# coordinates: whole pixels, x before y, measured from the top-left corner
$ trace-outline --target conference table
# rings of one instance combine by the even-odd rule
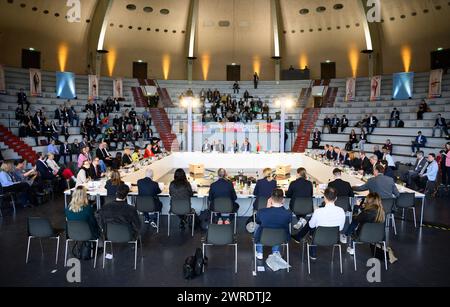
[[[242,170],[245,175],[245,170],[261,170],[267,167],[274,169],[280,166],[290,166],[294,171],[299,167],[303,167],[307,170],[308,178],[316,183],[314,189],[315,209],[322,202],[324,189],[333,178],[332,170],[338,165],[301,153],[212,153],[190,152],[175,152],[144,160],[120,171],[122,179],[130,188],[129,203],[133,204],[134,197],[138,195],[136,183],[139,179],[144,178],[148,168],[153,170],[153,179],[159,183],[162,192],[159,196],[163,204],[162,214],[168,214],[170,206],[170,199],[168,190],[171,179],[170,175],[176,168],[189,169],[189,165],[204,165],[206,175],[202,176],[187,176],[195,192],[191,206],[198,212],[207,208],[208,204],[207,200],[210,183],[217,178],[215,171],[220,168]],[[252,216],[253,191],[254,183],[250,186],[244,185],[236,185],[237,202],[240,206],[238,216]],[[87,184],[88,194],[96,200],[97,208],[101,209],[101,196],[108,196],[104,186],[107,178],[97,181],[92,181]],[[349,182],[353,186],[359,186],[365,183],[368,179],[344,167],[342,175],[342,179]],[[425,195],[407,188],[401,185],[396,185],[400,193],[414,193],[416,198],[421,200],[420,226],[422,226],[424,213]],[[286,190],[290,182],[296,179],[294,175],[276,181],[278,186]],[[67,207],[69,197],[74,189],[65,191],[65,206]],[[355,193],[355,199],[362,198],[367,195],[368,191]]]

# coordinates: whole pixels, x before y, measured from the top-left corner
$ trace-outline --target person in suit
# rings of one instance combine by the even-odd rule
[[[256,89],[258,88],[259,78],[258,74],[256,71],[253,76],[254,88]]]
[[[395,123],[394,127],[397,127],[400,119],[400,112],[396,109],[398,108],[394,108],[392,112],[391,113],[389,121],[389,128],[391,128],[393,122]]]
[[[209,142],[207,138],[206,138],[202,146],[202,152],[211,152],[212,150],[212,146]]]
[[[383,156],[383,154],[380,150],[378,145],[376,145],[373,147],[374,153],[374,155],[376,155],[378,159],[378,160],[382,160]]]
[[[272,169],[270,168],[265,168],[263,171],[263,178],[257,181],[254,189],[253,194],[256,198],[253,204],[254,211],[255,210],[257,210],[258,206],[258,199],[262,197],[265,198],[270,198],[270,197],[277,186],[277,184],[276,180],[274,180],[272,173]]]
[[[215,199],[220,198],[228,198],[232,201],[233,205],[233,213],[237,212],[240,206],[236,202],[237,197],[236,192],[232,183],[226,179],[227,174],[225,168],[220,168],[217,173],[218,177],[218,180],[211,184],[209,192],[208,200],[210,204],[211,211],[214,211],[214,203]],[[225,223],[229,223],[229,220],[226,220]],[[220,218],[220,215],[217,216]]]
[[[97,157],[96,156],[93,160],[91,165],[90,166],[90,176],[92,180],[97,180],[103,177],[104,175],[104,174],[101,170],[100,163],[100,159]]]
[[[341,152],[341,149],[340,148],[336,146],[334,149],[334,153],[333,160],[339,163],[342,163],[343,161],[343,156]]]
[[[125,148],[122,158],[122,164],[125,166],[133,163],[132,162],[131,152],[130,148]]]
[[[436,119],[435,122],[434,126],[432,130],[432,137],[435,137],[435,132],[438,128],[440,131],[440,136],[442,139],[443,135],[443,131],[444,132],[446,137],[449,135],[447,127],[446,119],[441,116],[443,115],[439,114],[438,114]]]
[[[402,180],[407,183],[407,187],[414,188],[414,183],[421,172],[427,163],[427,159],[424,156],[424,152],[420,150],[416,153],[416,161],[412,168],[402,175]]]
[[[26,110],[29,110],[30,104],[31,103],[27,100],[27,96],[22,87],[17,94],[18,99],[17,102],[21,107],[23,111],[24,104],[28,105],[27,106]]]
[[[225,147],[221,140],[218,140],[218,142],[215,146],[215,150],[220,153],[226,152],[225,151]]]
[[[297,169],[297,179],[289,184],[288,190],[286,193],[286,198],[290,198],[289,208],[292,210],[296,198],[300,198],[304,197],[306,198],[313,197],[313,185],[311,181],[307,180],[307,172],[305,168],[301,167]],[[306,221],[303,216],[298,216],[298,223],[293,227],[298,229],[306,224]]]
[[[112,196],[116,195],[117,190],[119,186],[124,184],[124,182],[122,181],[120,173],[117,170],[113,170],[111,174],[111,178],[106,181],[105,188],[107,191],[107,196]]]
[[[340,121],[336,114],[334,114],[333,118],[331,120],[331,133],[336,134],[338,131],[338,129],[340,125]]]
[[[335,168],[333,171],[334,181],[332,181],[328,183],[328,187],[334,188],[336,190],[338,198],[339,197],[354,197],[354,192],[351,186],[348,182],[341,179],[342,172],[339,168]]]
[[[112,157],[110,153],[108,152],[107,147],[107,143],[105,142],[101,142],[99,145],[99,146],[96,151],[96,157],[100,157],[98,158],[106,164],[104,165],[110,166],[112,162]]]
[[[146,177],[138,180],[137,182],[138,190],[138,196],[149,196],[153,197],[154,201],[155,209],[157,212],[161,212],[162,208],[162,204],[158,196],[162,192],[157,182],[153,181],[153,169],[146,169]],[[144,213],[145,223],[151,223],[152,227],[157,228],[157,225],[154,220],[155,216],[151,220],[149,213]]]
[[[69,124],[66,122],[65,122],[61,129],[61,133],[64,137],[66,142],[67,140],[68,142],[69,135],[70,137],[69,128]]]
[[[366,125],[367,132],[368,134],[372,134],[374,131],[374,130],[378,123],[378,119],[371,113],[367,120]]]
[[[285,230],[286,240],[289,241],[290,231],[290,225],[292,217],[292,214],[290,210],[285,209],[283,204],[284,200],[283,195],[283,190],[279,189],[274,189],[271,194],[271,197],[269,198],[267,208],[263,208],[258,211],[255,218],[256,224],[258,225],[256,229],[254,234],[256,246],[256,258],[262,261],[263,257],[263,245],[259,244],[262,231],[264,228],[277,229],[281,229]],[[272,246],[272,253],[275,255],[279,255],[279,246]]]
[[[37,153],[38,159],[36,162],[36,169],[39,174],[41,179],[46,180],[52,180],[56,179],[56,177],[51,169],[47,164],[45,160],[45,155],[41,152]]]
[[[416,136],[414,141],[412,141],[412,147],[411,145],[412,152],[412,156],[416,155],[416,151],[421,150],[419,149],[425,147],[427,140],[425,136],[423,136],[421,131],[418,131],[418,135]]]
[[[245,139],[241,147],[241,152],[251,152],[252,147],[251,146],[250,142],[249,142],[248,138],[245,138]]]
[[[342,161],[343,165],[350,166],[350,155],[347,151],[343,149],[341,152],[342,154],[342,158],[343,156]]]
[[[324,129],[326,128],[328,129],[328,133],[332,132],[331,131],[330,129],[331,125],[331,120],[328,116],[327,114],[324,119],[324,123],[322,129],[322,133],[324,133]]]
[[[359,169],[360,173],[367,174],[372,174],[373,172],[373,166],[369,159],[367,157],[365,152],[361,150],[360,155],[358,171]]]
[[[66,160],[68,156],[70,160],[71,163],[72,161],[72,157],[70,147],[67,141],[67,139],[65,142],[60,145],[59,154],[60,152],[60,159],[62,156],[64,164],[66,164]]]
[[[61,122],[62,118],[62,106],[60,105],[59,107],[55,109],[54,114],[54,119],[57,119],[59,121],[59,125],[60,125],[63,123]]]
[[[434,153],[430,153],[427,159],[427,163],[419,174],[419,176],[417,177],[415,182],[419,188],[419,191],[423,193],[426,192],[432,192],[430,191],[426,191],[428,183],[431,183],[434,187],[436,182],[439,169],[438,163],[436,161],[436,156]]]
[[[349,126],[349,121],[347,117],[345,116],[347,115],[343,115],[340,121],[341,131],[341,133],[345,131],[344,130]]]
[[[312,144],[312,148],[315,149],[319,149],[321,140],[321,132],[317,129],[319,128],[315,128],[314,133],[313,131]]]
[[[353,187],[353,191],[364,191],[369,190],[370,193],[378,193],[382,199],[390,199],[394,197],[399,197],[399,192],[395,184],[394,180],[390,177],[384,175],[385,170],[382,165],[379,164],[374,167],[374,177],[370,178],[366,183],[358,187]]]

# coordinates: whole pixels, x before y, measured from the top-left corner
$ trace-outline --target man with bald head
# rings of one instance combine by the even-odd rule
[[[214,201],[218,198],[226,198],[230,199],[233,204],[233,212],[237,212],[240,206],[235,202],[237,198],[236,192],[232,183],[226,179],[227,174],[225,169],[221,168],[218,171],[218,180],[211,184],[208,198],[210,205],[210,209],[215,212]]]
[[[146,169],[146,177],[137,181],[138,191],[138,196],[149,196],[153,197],[155,206],[155,211],[160,212],[162,208],[162,204],[158,197],[161,191],[157,182],[153,181],[153,169]],[[151,221],[151,219],[148,213],[145,213],[145,223],[150,223],[154,228],[158,227],[154,221],[154,216]]]

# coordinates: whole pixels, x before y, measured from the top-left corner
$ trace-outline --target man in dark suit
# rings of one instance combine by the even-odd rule
[[[240,206],[235,202],[237,198],[236,192],[233,185],[230,181],[226,180],[226,170],[221,167],[218,171],[218,175],[219,179],[211,184],[209,192],[208,200],[210,203],[210,209],[214,212],[214,203],[215,199],[220,198],[229,198],[233,203],[233,212],[237,212]]]
[[[339,162],[339,163],[343,162],[343,158],[344,158],[341,152],[341,149],[339,147],[335,147],[334,149],[334,153],[333,160]]]
[[[332,132],[330,130],[331,124],[331,120],[328,116],[327,114],[326,117],[324,119],[324,124],[322,129],[322,133],[324,133],[324,129],[326,128],[328,129],[328,133]]]
[[[418,131],[418,135],[416,136],[414,141],[412,141],[412,147],[411,145],[412,152],[412,156],[416,155],[416,151],[421,150],[419,149],[425,147],[427,140],[425,136],[423,136],[421,131]]]
[[[363,173],[364,174],[372,174],[373,172],[373,166],[367,157],[365,152],[361,151],[360,154],[360,164],[359,171]]]
[[[329,160],[335,160],[336,156],[336,154],[334,150],[334,148],[331,144],[328,148],[328,150],[326,152],[326,158]]]
[[[342,171],[338,168],[333,169],[333,173],[335,180],[330,182],[329,181],[328,187],[331,187],[335,189],[338,197],[342,196],[343,197],[353,197],[354,193],[350,183],[341,179]]]
[[[343,115],[340,122],[341,128],[341,132],[345,132],[343,131],[348,127],[349,123],[348,118],[345,116],[347,115]]]
[[[338,132],[338,128],[340,125],[340,121],[336,114],[335,114],[331,120],[331,133],[336,134]]]
[[[414,183],[423,169],[426,165],[427,164],[427,160],[424,156],[424,152],[422,151],[418,151],[416,155],[417,157],[416,161],[412,168],[405,173],[403,174],[402,179],[405,183],[406,182],[408,187],[413,188],[414,188]]]
[[[376,145],[373,147],[374,151],[374,155],[376,155],[377,156],[378,160],[382,160],[383,156],[383,154],[380,150],[378,145]]]
[[[315,149],[319,149],[321,140],[321,132],[317,130],[319,129],[317,128],[316,127],[313,133],[312,142],[312,148]]]
[[[22,87],[19,92],[18,94],[17,92],[17,96],[18,98],[17,102],[21,107],[23,111],[23,105],[26,104],[27,106],[26,110],[29,110],[30,104],[31,103],[27,100],[27,96],[23,89]]]
[[[432,131],[432,137],[435,137],[435,130],[438,129],[440,130],[440,136],[442,139],[443,135],[443,131],[445,134],[445,136],[448,136],[449,132],[448,134],[447,124],[445,118],[442,117],[441,114],[438,114]]]
[[[112,157],[111,155],[106,148],[107,146],[106,142],[101,142],[103,143],[100,143],[98,148],[96,150],[96,157],[97,157],[105,163],[105,165],[110,166],[112,161]]]
[[[39,152],[38,155],[38,159],[36,162],[36,169],[40,176],[42,180],[52,180],[56,179],[56,177],[53,173],[49,166],[47,164],[45,160],[45,155],[41,152]]]
[[[146,177],[137,181],[138,191],[138,196],[150,196],[154,198],[155,211],[161,212],[162,208],[162,204],[158,196],[162,192],[157,182],[153,181],[153,169],[146,169]],[[150,215],[147,213],[144,214],[145,219],[145,223],[150,223],[154,228],[158,227],[154,220],[155,216],[151,221]]]
[[[378,123],[378,119],[371,113],[369,117],[367,119],[366,126],[367,132],[368,134],[372,134],[374,130]]]
[[[313,186],[311,181],[307,180],[307,173],[305,168],[301,167],[297,169],[297,177],[298,177],[295,181],[291,182],[286,193],[286,198],[290,198],[289,208],[292,210],[294,206],[296,198],[313,198]],[[293,226],[295,229],[299,229],[307,224],[305,216],[297,216],[298,222]]]
[[[381,165],[377,164],[374,170],[374,177],[370,178],[366,183],[358,187],[353,187],[353,191],[364,191],[368,190],[372,193],[378,193],[381,199],[388,199],[399,196],[399,192],[392,178],[384,175],[385,168]]]
[[[69,132],[69,124],[66,122],[65,122],[61,129],[61,135],[63,135],[64,136],[66,141],[67,141],[70,135]]]
[[[400,112],[396,109],[398,108],[394,108],[392,112],[391,113],[389,121],[389,128],[391,128],[393,121],[395,124],[394,128],[395,127],[397,127],[400,119]]]
[[[73,161],[72,158],[71,150],[69,145],[67,141],[66,141],[60,145],[60,151],[59,149],[60,157],[64,158],[63,159],[65,165],[66,163],[66,158],[69,157],[71,163]]]
[[[97,157],[96,156],[93,160],[89,170],[91,179],[96,180],[102,178],[103,174],[101,171],[100,164],[100,159]]]

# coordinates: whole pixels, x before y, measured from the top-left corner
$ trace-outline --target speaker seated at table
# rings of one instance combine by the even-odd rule
[[[192,174],[196,175],[199,174],[204,174],[205,168],[204,169],[204,164],[189,164],[189,173]]]

